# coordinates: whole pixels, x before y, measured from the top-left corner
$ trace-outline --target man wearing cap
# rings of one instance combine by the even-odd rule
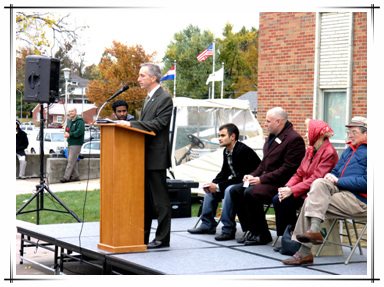
[[[323,239],[320,233],[320,224],[324,219],[365,217],[367,214],[367,119],[363,117],[358,116],[351,119],[350,124],[346,125],[347,129],[349,147],[343,153],[337,164],[333,170],[322,178],[316,180],[312,183],[311,188],[304,203],[293,234],[291,239],[301,243],[300,249],[291,257],[282,261],[286,265],[297,265],[313,263],[313,256],[311,252],[311,248],[313,244],[322,244]]]

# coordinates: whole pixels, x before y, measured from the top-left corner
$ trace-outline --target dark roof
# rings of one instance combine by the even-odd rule
[[[87,79],[81,78],[81,77],[77,75],[72,73],[70,78],[71,82],[77,82],[79,87],[87,87],[87,86],[89,82]]]
[[[257,111],[257,91],[250,91],[235,99],[246,100],[248,100],[250,104],[250,107],[252,111]]]

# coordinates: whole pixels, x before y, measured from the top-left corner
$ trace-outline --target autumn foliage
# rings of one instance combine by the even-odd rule
[[[118,96],[116,99],[123,99],[129,104],[129,113],[134,113],[134,110],[141,107],[146,96],[146,90],[142,90],[139,85],[137,80],[141,64],[152,61],[155,56],[155,53],[147,55],[141,45],[139,45],[128,47],[125,45],[115,41],[113,41],[111,48],[106,48],[104,52],[103,56],[99,65],[99,78],[90,82],[86,93],[87,99],[99,107],[111,96],[125,85],[129,86],[128,90]],[[113,113],[112,106],[113,100],[105,106],[100,115],[101,118],[109,116]]]

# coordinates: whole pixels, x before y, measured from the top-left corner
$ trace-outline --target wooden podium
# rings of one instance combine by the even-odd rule
[[[145,165],[145,134],[155,135],[155,133],[141,130],[117,124],[98,124],[101,128],[100,167],[100,242],[98,246],[99,249],[113,253],[122,253],[140,251],[145,251],[147,248],[144,242],[144,187]]]

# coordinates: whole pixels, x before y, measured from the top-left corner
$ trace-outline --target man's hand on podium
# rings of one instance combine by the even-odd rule
[[[131,127],[131,123],[128,121],[121,120],[116,122],[117,124],[126,126]]]

